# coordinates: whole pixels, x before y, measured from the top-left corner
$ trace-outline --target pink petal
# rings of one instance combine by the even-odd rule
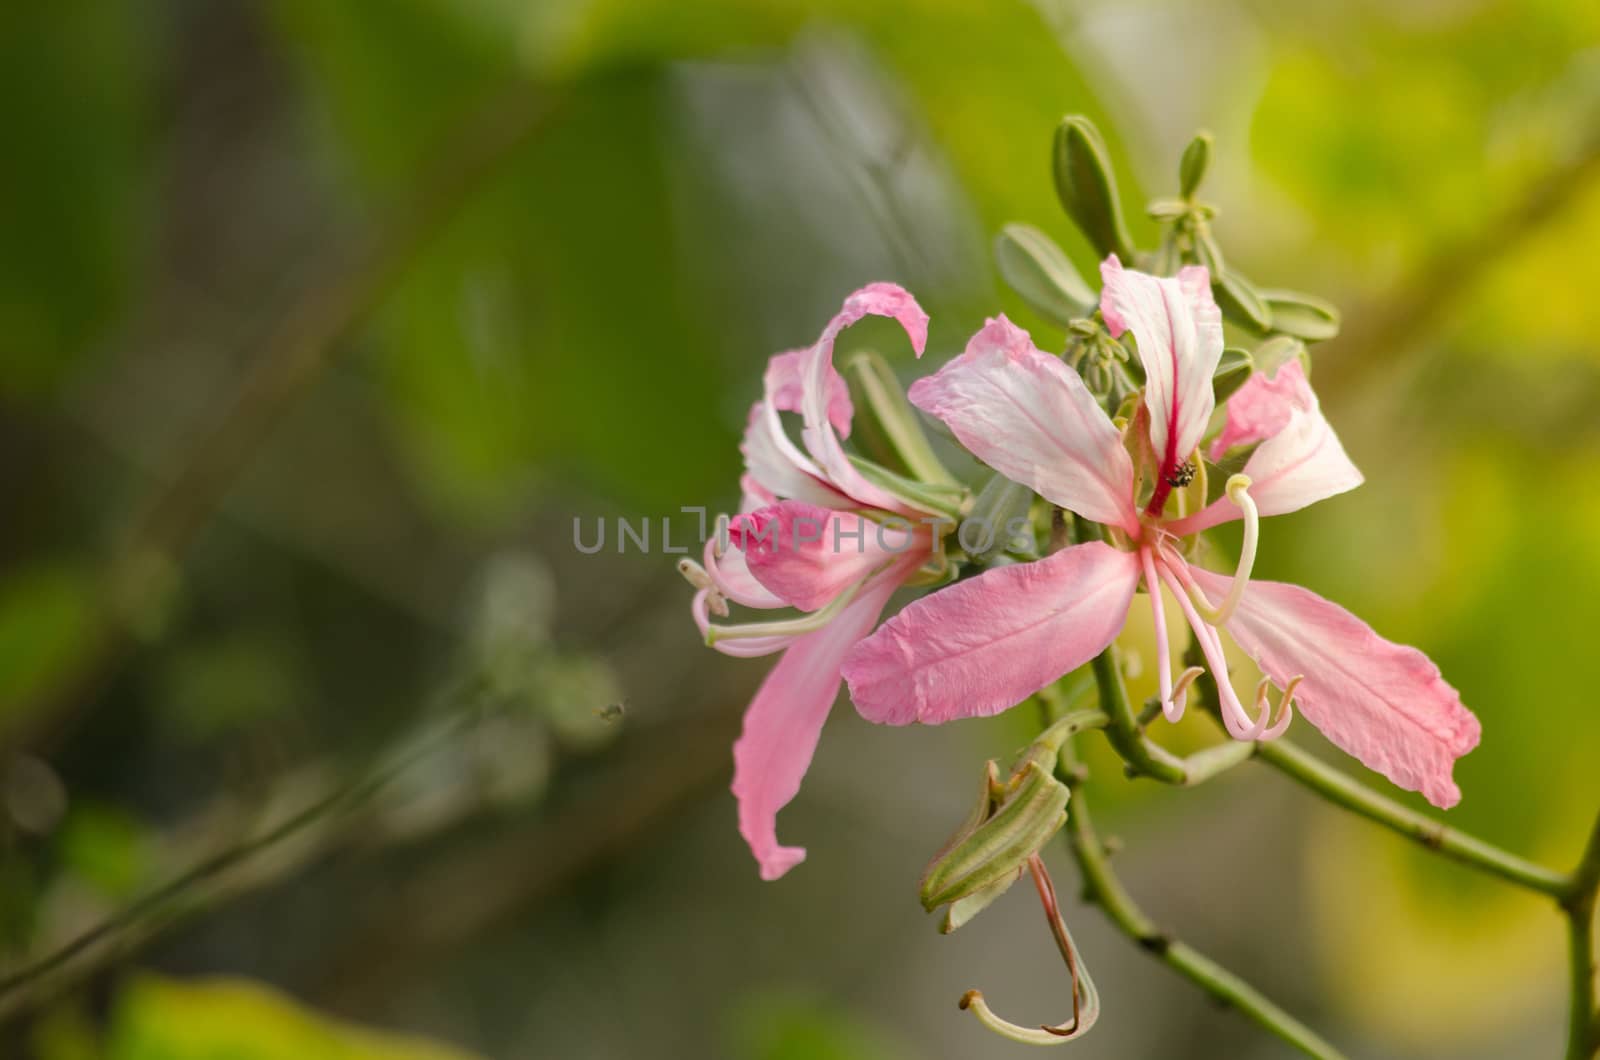
[[[858,646],[846,659],[843,670],[859,712],[869,720],[887,724],[939,723],[956,718],[992,715],[1006,710],[1101,652],[1123,626],[1140,573],[1137,556],[1095,542],[1071,547],[1040,561],[997,568],[913,602]]]
[[[917,380],[908,391],[914,405],[945,422],[967,449],[1001,474],[1028,486],[1047,499],[1089,519],[1135,531],[1138,525],[1133,503],[1133,466],[1117,430],[1073,370],[1033,347],[1028,335],[1002,316],[991,320],[970,340],[965,352],[932,376]]]
[[[1226,419],[1223,429],[1211,445],[1209,455],[1213,461],[1219,460],[1228,449],[1261,441],[1276,435],[1287,426],[1291,413],[1296,410],[1311,411],[1319,406],[1299,359],[1283,363],[1272,377],[1260,372],[1255,372],[1225,405]]]
[[[840,331],[869,314],[893,318],[905,329],[917,356],[922,354],[926,342],[928,318],[909,293],[895,284],[873,283],[856,291],[846,299],[839,313],[830,321],[815,345],[802,352],[802,441],[831,484],[864,505],[898,512],[906,507],[902,501],[867,481],[848,460],[830,423],[830,380],[838,375],[832,364],[834,344]]]
[[[804,368],[807,350],[797,350],[772,356],[764,378],[765,397],[778,411],[801,413],[803,400],[802,372]],[[830,362],[827,387],[827,417],[840,437],[848,437],[851,430],[853,410],[848,384]]]
[[[1302,714],[1336,745],[1404,789],[1420,791],[1435,806],[1448,809],[1462,797],[1451,776],[1454,761],[1478,745],[1480,724],[1429,658],[1417,649],[1388,642],[1351,613],[1297,585],[1252,581],[1226,629],[1280,689],[1295,675],[1305,675],[1296,695]],[[1213,600],[1225,595],[1233,579],[1191,567],[1194,578]]]
[[[840,662],[852,646],[871,628],[898,583],[894,578],[881,578],[867,589],[826,627],[796,640],[763,683],[744,715],[743,732],[733,747],[735,767],[732,789],[738,803],[739,828],[760,865],[761,878],[774,881],[805,857],[803,848],[780,846],[775,834],[776,814],[794,798],[812,759],[824,722],[838,691]]]
[[[738,548],[728,547],[714,534],[706,543],[702,558],[704,568],[721,594],[736,603],[746,607],[772,609],[786,606],[784,601],[758,581],[750,571],[745,554]],[[730,526],[728,546],[732,544]]]
[[[756,509],[776,502],[778,498],[771,492],[761,485],[752,474],[746,473],[740,477],[741,500],[739,509],[741,513],[752,511]]]
[[[1165,467],[1178,464],[1199,444],[1214,409],[1213,376],[1224,345],[1220,312],[1211,295],[1207,270],[1198,266],[1184,267],[1175,278],[1160,278],[1123,268],[1114,254],[1102,262],[1102,314],[1113,337],[1132,329],[1137,342],[1138,354],[1146,372],[1145,402],[1151,417],[1151,444]]]
[[[901,557],[911,560],[912,549],[928,550],[926,542],[915,544],[910,527],[900,528],[882,525],[853,512],[841,512],[793,501],[785,501],[736,518],[729,529],[731,537],[741,550],[753,578],[783,602],[808,612],[823,607],[841,592]]]
[[[1261,516],[1285,514],[1357,487],[1364,481],[1323,414],[1297,360],[1281,366],[1274,381],[1255,375],[1228,404],[1228,423],[1219,442],[1231,435],[1239,440],[1227,444],[1248,444],[1264,437],[1242,469],[1253,480],[1249,491]],[[1240,516],[1238,507],[1224,497],[1192,516],[1169,526],[1170,531],[1185,536]],[[1235,405],[1243,395],[1245,399],[1236,416]]]
[[[796,499],[826,507],[852,508],[854,502],[825,481],[819,468],[796,449],[783,433],[781,424],[766,402],[757,402],[752,408],[744,437],[740,444],[749,482],[769,495]]]

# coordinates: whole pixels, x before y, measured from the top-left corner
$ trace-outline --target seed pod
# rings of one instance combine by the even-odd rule
[[[1059,197],[1067,213],[1102,257],[1114,253],[1126,263],[1134,263],[1135,251],[1121,214],[1119,195],[1108,152],[1100,133],[1089,119],[1080,115],[1070,115],[1062,120],[1055,138],[1053,159],[1055,183]]]

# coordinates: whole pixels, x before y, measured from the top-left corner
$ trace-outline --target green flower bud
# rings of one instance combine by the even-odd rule
[[[977,805],[969,817],[930,862],[920,883],[919,898],[929,912],[943,905],[953,905],[945,921],[945,930],[955,930],[996,898],[1020,876],[1029,858],[1045,845],[1065,823],[1069,790],[1053,774],[1053,751],[1036,745],[1025,754],[1007,782],[1000,784],[996,763],[989,762]]]
[[[1191,200],[1205,177],[1210,162],[1213,144],[1213,138],[1209,132],[1201,131],[1190,142],[1183,153],[1179,166],[1180,193],[1183,198]]]

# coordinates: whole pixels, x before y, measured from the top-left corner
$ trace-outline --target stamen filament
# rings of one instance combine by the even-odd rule
[[[1176,722],[1181,719],[1186,703],[1186,695],[1183,703],[1175,703],[1168,634],[1164,614],[1164,606],[1161,596],[1161,584],[1156,574],[1154,558],[1151,547],[1146,546],[1138,550],[1152,613],[1156,649],[1159,692],[1163,714],[1169,722]]]
[[[1220,605],[1212,606],[1202,589],[1189,576],[1181,579],[1199,614],[1214,627],[1226,623],[1238,606],[1248,585],[1256,557],[1259,537],[1259,516],[1257,507],[1247,491],[1253,481],[1245,474],[1235,474],[1227,481],[1226,494],[1241,511],[1244,531],[1238,564],[1228,593]]]
[[[1303,675],[1295,675],[1288,682],[1282,693],[1277,710],[1278,718],[1260,736],[1260,740],[1271,740],[1281,736],[1292,720],[1294,714],[1292,701],[1296,691],[1303,679]],[[1271,714],[1272,710],[1270,699],[1271,680],[1264,676],[1258,684],[1256,695],[1257,705],[1263,720]]]
[[[1163,561],[1160,568],[1163,578],[1172,590],[1189,623],[1216,680],[1222,717],[1225,727],[1233,738],[1244,740],[1255,740],[1266,727],[1264,723],[1252,722],[1233,689],[1220,639],[1215,628],[1204,621],[1173,570],[1173,565]]]
[[[1075,946],[1060,912],[1053,884],[1039,856],[1034,853],[1028,861],[1051,931],[1068,969],[1071,980],[1073,1013],[1070,1021],[1055,1026],[1047,1025],[1036,1028],[1020,1026],[998,1016],[989,1008],[980,990],[970,990],[960,999],[959,1008],[971,1011],[986,1028],[1010,1040],[1032,1045],[1056,1045],[1079,1038],[1090,1029],[1098,1019],[1100,1005],[1096,988],[1078,959]]]
[[[822,608],[792,619],[732,625],[708,624],[704,640],[709,647],[725,640],[758,637],[790,636],[813,632],[824,627],[848,606],[861,589],[877,572],[864,578],[848,587]]]

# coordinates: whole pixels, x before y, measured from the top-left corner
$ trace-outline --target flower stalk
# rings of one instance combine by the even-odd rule
[[[1110,864],[1105,843],[1094,827],[1082,788],[1084,776],[1070,742],[1064,745],[1057,764],[1057,776],[1071,790],[1066,830],[1066,839],[1083,876],[1086,900],[1100,906],[1112,923],[1136,945],[1222,1003],[1232,1007],[1259,1026],[1307,1056],[1329,1060],[1343,1060],[1343,1054],[1248,983],[1213,960],[1159,928],[1129,894]],[[1099,685],[1103,698],[1127,700],[1114,666],[1103,671],[1111,675],[1111,683]]]

